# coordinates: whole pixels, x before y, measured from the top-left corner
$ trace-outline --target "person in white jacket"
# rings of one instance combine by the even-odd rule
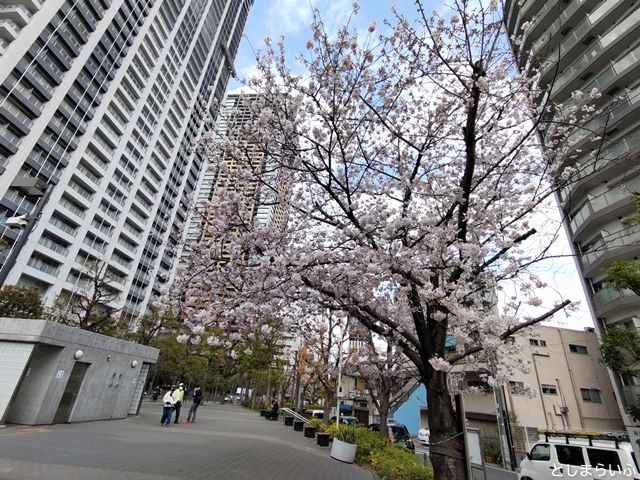
[[[172,415],[176,401],[176,399],[173,393],[175,386],[172,386],[172,388],[166,391],[163,397],[163,411],[162,415],[161,424],[167,427],[169,427],[171,420]]]

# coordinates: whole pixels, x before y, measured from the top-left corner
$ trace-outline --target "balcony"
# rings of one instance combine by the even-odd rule
[[[132,264],[132,262],[128,260],[126,260],[117,255],[113,255],[111,258],[112,261],[126,268],[128,272],[131,268]]]
[[[13,93],[18,100],[25,108],[29,109],[34,116],[39,116],[41,112],[42,108],[42,102],[38,99],[35,96],[32,92],[32,89],[27,88],[19,83],[15,83],[12,85]]]
[[[15,128],[19,130],[24,135],[28,134],[32,128],[33,122],[20,110],[8,101],[4,101],[0,107],[0,115],[13,124]]]
[[[110,237],[112,229],[110,225],[96,219],[94,219],[91,224],[92,227],[102,233]]]
[[[94,185],[98,186],[100,183],[100,178],[83,165],[82,164],[78,164],[77,171],[81,172],[84,176],[85,177],[91,181]]]
[[[579,232],[588,220],[592,220],[593,216],[604,211],[610,207],[621,206],[621,204],[632,203],[630,196],[629,190],[634,191],[640,187],[640,177],[633,180],[626,185],[627,188],[619,188],[610,190],[603,194],[594,197],[590,195],[588,201],[578,211],[573,217],[570,224],[571,230],[575,235]]]
[[[609,288],[603,288],[595,293],[592,298],[594,307],[597,315],[602,316],[616,308],[632,305],[640,305],[640,298],[630,290],[619,291]]]
[[[27,261],[27,265],[28,265],[36,269],[53,277],[57,276],[60,270],[60,266],[54,266],[50,264],[46,263],[39,259],[32,257]]]
[[[83,241],[83,243],[91,248],[92,248],[98,252],[103,253],[105,253],[106,249],[106,244],[90,238],[89,237],[85,237]]]
[[[69,225],[54,217],[50,217],[49,223],[67,234],[73,237],[77,236],[77,228],[72,227]]]
[[[65,257],[69,254],[69,249],[53,241],[46,237],[42,236],[38,239],[38,243],[59,254]]]
[[[121,238],[118,238],[117,243],[133,254],[137,252],[138,247],[137,246],[132,244]]]
[[[94,194],[85,189],[81,186],[73,181],[70,181],[68,185],[72,190],[76,192],[82,197],[88,201],[91,202],[92,198],[93,198]]]
[[[116,222],[118,221],[120,216],[120,212],[111,208],[107,207],[104,203],[100,203],[99,207],[98,207],[100,211],[101,211]]]
[[[20,28],[18,26],[14,21],[7,19],[0,19],[0,38],[1,38],[10,43],[17,38],[20,32]]]
[[[35,203],[31,202],[28,200],[16,190],[9,190],[4,198],[12,203],[21,211],[31,212],[35,207]]]
[[[66,210],[72,213],[76,216],[81,219],[85,217],[86,214],[85,211],[63,197],[60,200],[59,205],[63,206]]]
[[[624,253],[627,247],[634,249],[640,248],[640,226],[634,226],[602,238],[590,247],[588,252],[584,253],[581,258],[581,263],[584,270],[587,275],[602,262],[602,259],[612,254]]]

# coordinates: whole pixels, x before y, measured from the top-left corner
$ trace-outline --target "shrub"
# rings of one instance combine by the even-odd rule
[[[486,439],[484,443],[484,456],[485,462],[495,464],[502,464],[502,455],[498,440]]]
[[[390,444],[387,440],[381,439],[378,433],[359,426],[356,430],[356,442],[357,446],[356,455],[356,462],[363,464],[371,464],[371,453],[383,449]]]
[[[350,425],[340,425],[337,429],[336,433],[334,436],[334,438],[342,441],[347,443],[354,444],[356,443],[356,431],[357,427]]]
[[[385,477],[389,480],[433,480],[433,470],[425,466],[418,462],[413,454],[402,446],[391,444],[380,450],[373,451],[371,454],[371,465],[374,469],[381,477]]]
[[[324,420],[316,418],[312,418],[308,420],[308,424],[311,426],[316,428],[318,432],[325,432],[327,425],[322,421]]]
[[[332,439],[336,437],[338,430],[338,428],[335,422],[331,422],[330,424],[324,424],[324,432],[329,434],[330,438]]]

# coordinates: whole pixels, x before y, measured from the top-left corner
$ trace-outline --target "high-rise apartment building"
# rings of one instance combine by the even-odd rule
[[[116,306],[135,319],[166,282],[173,263],[173,247],[178,243],[204,159],[192,146],[201,133],[205,111],[222,98],[233,69],[233,62],[253,0],[6,0],[0,11],[0,216],[0,236],[6,243],[1,257],[8,283],[38,287],[48,304],[62,292],[73,292],[87,282],[86,263],[107,262],[111,288],[120,295]],[[8,227],[7,218],[39,215],[39,220],[22,231]]]
[[[260,148],[244,136],[244,129],[249,127],[254,117],[252,106],[260,96],[254,93],[229,93],[223,101],[216,120],[211,141],[223,143],[227,138],[239,139],[243,146],[242,157],[238,158],[226,152],[220,152],[221,157],[216,164],[208,165],[203,173],[198,189],[196,206],[187,234],[184,256],[188,255],[189,245],[200,240],[203,233],[202,228],[206,221],[207,212],[203,207],[209,202],[215,202],[216,195],[226,195],[226,191],[230,189],[241,193],[244,200],[240,212],[243,222],[256,227],[279,226],[283,224],[286,218],[286,209],[284,203],[279,201],[279,196],[286,196],[289,185],[282,177],[282,171],[273,160],[268,159]],[[245,175],[252,171],[254,175]]]
[[[540,85],[549,88],[551,101],[574,107],[588,100],[594,88],[602,95],[595,101],[602,113],[595,114],[586,127],[572,136],[568,143],[577,160],[569,160],[576,171],[573,181],[559,193],[558,198],[566,219],[566,225],[584,282],[593,314],[599,327],[615,325],[631,329],[640,328],[640,298],[631,292],[619,292],[607,286],[606,268],[615,260],[636,260],[640,254],[640,227],[624,223],[624,218],[635,214],[629,191],[640,189],[640,3],[624,0],[571,0],[560,2],[541,0],[507,0],[505,10],[505,24],[510,37],[525,32],[524,43],[513,46],[517,54],[523,48],[532,54],[533,67],[540,72]],[[619,385],[626,406],[633,404],[640,407],[640,387],[633,385]],[[579,89],[585,95],[571,94]]]

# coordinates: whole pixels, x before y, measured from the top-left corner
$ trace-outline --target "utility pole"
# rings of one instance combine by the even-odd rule
[[[0,269],[0,287],[3,286],[11,270],[14,266],[21,251],[27,241],[30,234],[37,223],[41,215],[43,207],[48,201],[54,187],[54,183],[48,183],[44,192],[37,183],[37,179],[29,177],[31,178],[25,180],[32,184],[27,187],[31,196],[39,196],[40,198],[32,212],[28,215],[27,222],[13,245],[8,256]],[[20,185],[11,184],[13,186],[25,187],[23,184],[16,179]]]

